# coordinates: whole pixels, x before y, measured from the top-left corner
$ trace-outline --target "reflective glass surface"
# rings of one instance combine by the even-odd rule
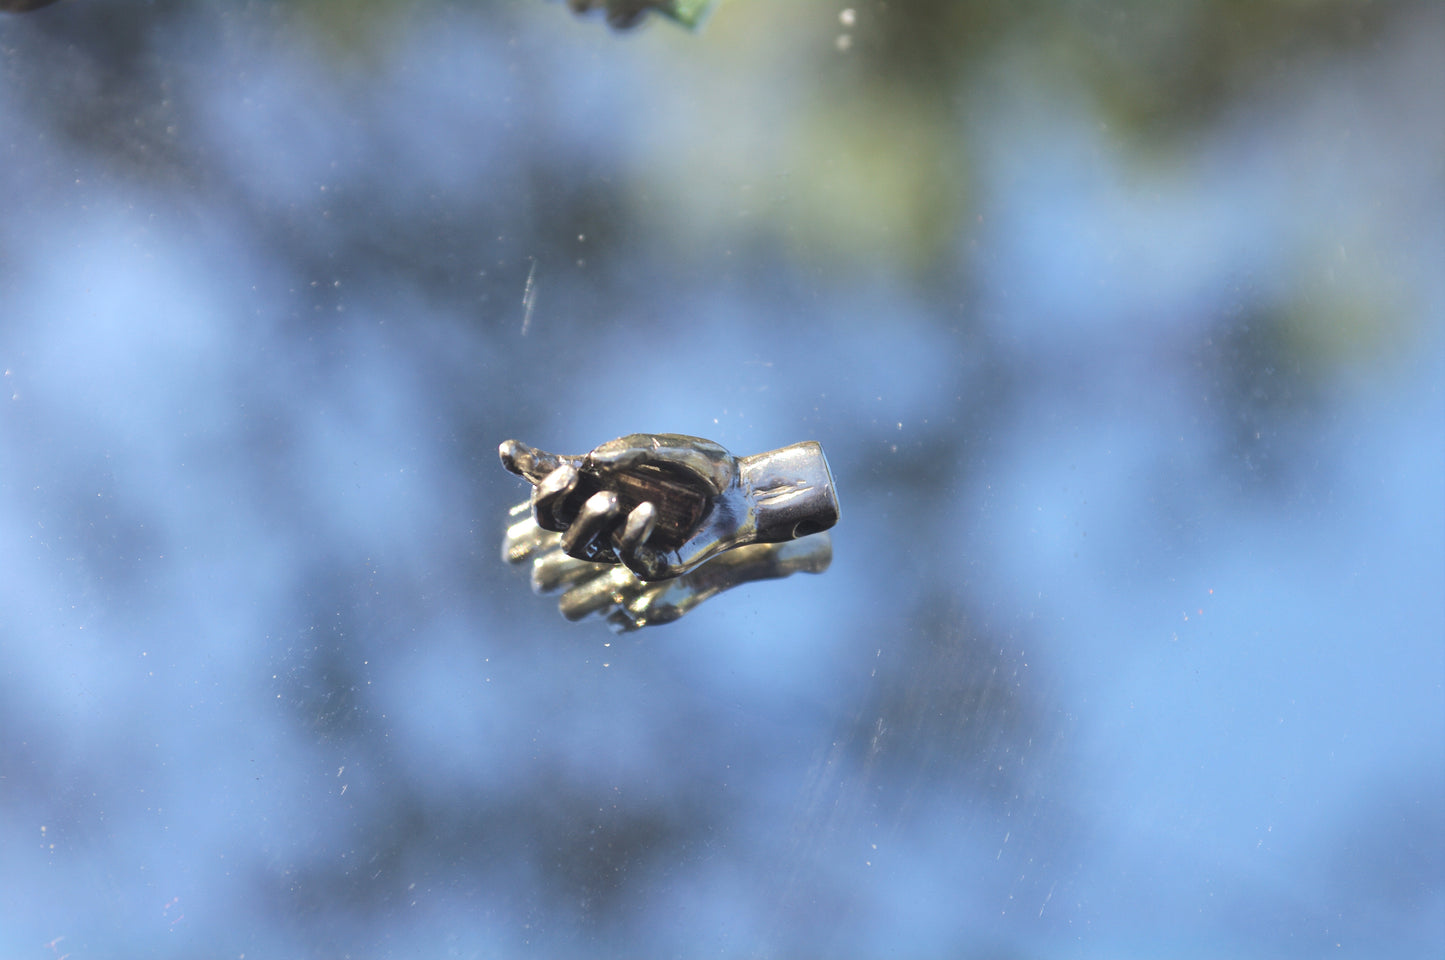
[[[551,0],[63,1],[0,20],[0,957],[827,957],[831,958],[1424,957],[1445,953],[1445,10],[1431,1],[718,2],[697,29],[654,15],[625,31]],[[531,489],[497,460],[506,438],[574,454],[630,433],[688,433],[744,456],[815,440],[826,450],[841,510],[826,571],[743,583],[658,626],[616,634],[601,617],[572,623],[500,554],[511,508]]]

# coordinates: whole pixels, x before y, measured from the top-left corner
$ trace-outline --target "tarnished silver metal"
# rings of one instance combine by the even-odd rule
[[[797,572],[820,573],[829,567],[832,557],[831,537],[825,532],[782,543],[756,543],[727,551],[710,562],[676,578],[646,583],[625,566],[574,559],[565,552],[562,533],[543,530],[530,514],[531,503],[521,503],[510,510],[512,522],[505,533],[502,549],[503,560],[516,564],[530,562],[532,589],[541,595],[560,592],[559,610],[568,620],[580,620],[590,616],[603,615],[614,630],[622,632],[675,621],[706,600],[744,583],[787,577]]]
[[[573,559],[623,565],[643,581],[667,580],[689,572],[722,553],[748,545],[785,542],[829,529],[839,520],[839,506],[829,468],[820,444],[810,441],[739,459],[711,440],[675,434],[633,434],[605,443],[583,456],[557,456],[509,439],[498,447],[503,466],[534,484],[530,505],[536,525],[543,530],[562,534],[562,550]]]

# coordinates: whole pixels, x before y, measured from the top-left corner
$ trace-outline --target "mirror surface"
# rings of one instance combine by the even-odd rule
[[[548,0],[225,3],[67,1],[0,17],[0,400],[0,955],[8,957],[1363,957],[1436,955],[1445,945],[1445,333],[1444,8],[1435,2],[719,2],[696,31],[655,15],[626,31]],[[703,436],[742,456],[814,439],[826,449],[841,506],[826,573],[744,583],[658,628],[615,635],[601,618],[572,623],[499,556],[509,511],[530,489],[497,463],[507,437],[573,453],[636,432]]]

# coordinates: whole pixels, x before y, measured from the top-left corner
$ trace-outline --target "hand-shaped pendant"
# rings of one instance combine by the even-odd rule
[[[644,581],[666,580],[690,571],[723,551],[753,543],[780,543],[827,529],[838,521],[839,508],[827,462],[819,443],[808,441],[751,457],[736,458],[713,441],[676,434],[634,434],[605,443],[584,456],[561,456],[540,451],[512,439],[500,444],[499,452],[503,466],[534,483],[531,501],[534,519],[541,529],[563,533],[563,551],[580,560],[624,564]]]

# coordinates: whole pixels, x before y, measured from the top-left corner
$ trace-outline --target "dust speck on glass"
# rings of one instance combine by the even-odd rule
[[[758,0],[280,0],[270,3],[0,0],[0,952],[0,956],[969,957],[1408,957],[1445,955],[1445,291],[1439,108],[1445,5],[1424,0],[762,2]]]

